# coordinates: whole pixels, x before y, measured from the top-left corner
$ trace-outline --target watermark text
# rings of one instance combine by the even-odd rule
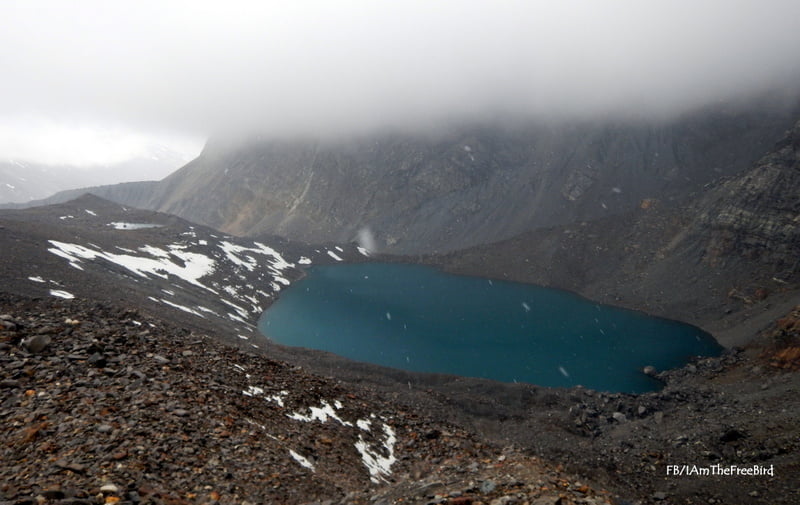
[[[746,466],[734,465],[726,465],[716,464],[705,466],[682,464],[684,465],[666,465],[666,474],[669,476],[774,476],[774,465],[765,466],[759,465],[750,465]]]

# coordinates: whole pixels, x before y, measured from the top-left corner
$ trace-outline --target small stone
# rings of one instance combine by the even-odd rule
[[[20,381],[11,379],[7,379],[5,380],[0,381],[0,388],[15,388],[20,386]]]
[[[615,412],[611,415],[617,422],[622,423],[626,422],[627,421],[627,417],[623,413],[619,412]]]
[[[646,365],[642,370],[645,375],[651,376],[655,376],[657,373],[657,371],[655,367],[651,365]]]
[[[25,349],[34,354],[38,354],[44,351],[48,347],[51,342],[51,338],[47,335],[36,335],[27,339],[22,343]]]
[[[71,463],[64,460],[59,460],[55,462],[55,465],[62,469],[69,470],[75,473],[84,473],[86,470],[86,466],[79,463]]]
[[[109,433],[113,431],[113,427],[111,425],[105,424],[101,424],[96,428],[99,433]]]
[[[177,409],[173,411],[173,414],[179,417],[185,417],[189,415],[189,411],[188,411],[184,409]]]
[[[89,357],[87,363],[94,367],[99,368],[104,367],[107,363],[106,358],[102,354],[98,353],[94,353]]]
[[[492,492],[497,488],[496,483],[490,480],[482,481],[479,487],[480,491],[484,494],[488,494]]]
[[[119,487],[112,483],[106,483],[100,487],[100,492],[104,493],[105,494],[115,494],[119,492]]]
[[[156,354],[151,357],[159,364],[166,364],[170,362],[170,360],[162,355]]]
[[[656,424],[662,424],[664,415],[663,412],[659,411],[655,413],[653,417]]]
[[[647,408],[643,406],[639,406],[637,410],[637,412],[639,416],[643,416],[647,411]]]
[[[749,496],[754,497],[758,497],[760,495],[758,491],[756,490],[754,490],[749,493]]]
[[[65,498],[65,493],[59,488],[50,488],[42,491],[41,495],[48,500],[59,500]]]
[[[660,492],[656,492],[651,496],[656,500],[660,500],[658,501],[665,500],[667,496],[667,495],[665,492],[659,491]]]

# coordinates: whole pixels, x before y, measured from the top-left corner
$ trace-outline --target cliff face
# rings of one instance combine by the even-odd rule
[[[237,235],[273,234],[307,242],[352,241],[363,227],[373,231],[379,251],[398,253],[444,252],[505,239],[534,229],[619,216],[639,206],[642,200],[683,201],[752,165],[793,122],[796,108],[752,104],[720,105],[665,123],[635,121],[465,127],[432,137],[386,134],[345,141],[254,141],[234,143],[213,138],[198,158],[161,182],[144,185],[130,184],[90,189],[93,193],[123,204],[166,212]]]
[[[625,212],[647,197],[680,199],[720,177],[737,173],[761,155],[787,125],[781,114],[717,111],[668,124],[579,124],[552,126],[529,126],[513,129],[474,127],[435,138],[389,135],[346,143],[320,142],[257,142],[235,146],[211,143],[201,157],[163,182],[157,200],[148,203],[160,210],[184,216],[234,234],[247,235],[269,233],[309,242],[350,241],[366,226],[376,235],[380,249],[400,254],[451,250],[504,239],[531,229],[597,219]]]
[[[485,245],[433,259],[453,270],[535,283],[572,290],[596,300],[630,307],[698,324],[711,331],[726,345],[742,344],[761,327],[800,302],[800,227],[800,125],[799,121],[762,157],[748,169],[695,197],[679,202],[650,199],[642,200],[637,208],[614,217],[533,231],[499,243]]]
[[[798,122],[775,147],[752,168],[740,176],[726,182],[707,197],[701,207],[703,211],[695,225],[699,229],[708,232],[709,238],[706,248],[707,260],[713,264],[722,261],[731,256],[741,256],[775,266],[779,271],[784,268],[786,276],[797,270],[800,251],[800,122]]]

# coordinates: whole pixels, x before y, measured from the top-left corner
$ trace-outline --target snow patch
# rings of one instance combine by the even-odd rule
[[[391,467],[396,460],[394,452],[394,445],[396,442],[396,435],[393,429],[388,425],[383,423],[384,439],[382,445],[376,448],[365,441],[363,435],[359,435],[359,440],[354,444],[356,448],[361,455],[362,461],[369,471],[372,483],[378,483],[382,480],[387,483],[386,477],[391,474]]]
[[[94,211],[87,209],[85,209],[85,211],[86,213],[96,217],[97,215]]]
[[[338,261],[343,261],[343,259],[337,255],[337,254],[332,251],[328,250],[327,253],[327,254],[335,260]]]
[[[248,386],[248,388],[247,389],[242,391],[242,393],[246,396],[254,397],[259,395],[263,395],[265,391],[261,388],[256,386]]]
[[[329,418],[334,420],[345,426],[352,426],[352,423],[342,420],[336,413],[334,406],[331,405],[326,401],[322,399],[320,407],[309,407],[309,414],[306,415],[296,412],[286,415],[290,418],[299,421],[307,422],[318,421],[322,423],[327,422]],[[341,408],[341,403],[339,403],[337,408]]]
[[[291,457],[296,460],[299,464],[305,468],[309,469],[313,472],[315,469],[314,465],[310,462],[304,457],[292,450],[289,450]]]
[[[307,265],[312,264],[312,260],[304,256],[300,258],[297,263],[303,265]]]
[[[160,224],[146,223],[140,223],[118,222],[112,222],[107,225],[119,230],[134,230],[152,228],[158,228],[164,226]]]
[[[205,319],[204,315],[188,307],[178,304],[174,303],[162,298],[161,299],[157,299],[153,297],[147,297],[154,301],[160,302],[183,311]]]
[[[50,295],[61,298],[66,299],[73,299],[74,295],[66,291],[60,290],[50,290]]]
[[[155,259],[123,254],[116,254],[98,250],[94,250],[80,245],[48,240],[55,247],[48,250],[52,253],[65,258],[69,260],[71,265],[79,268],[80,259],[93,260],[99,258],[115,263],[127,269],[140,277],[155,276],[164,279],[168,279],[168,275],[173,275],[189,283],[210,291],[216,294],[216,291],[202,284],[199,279],[212,273],[215,269],[215,261],[205,255],[181,251],[179,246],[170,246],[171,254],[183,261],[183,265],[173,263],[169,258],[170,253],[154,247],[146,246],[139,249],[160,259]]]
[[[32,277],[28,277],[28,279],[34,282],[40,283],[44,283],[46,282],[42,277],[38,276],[30,276]]]

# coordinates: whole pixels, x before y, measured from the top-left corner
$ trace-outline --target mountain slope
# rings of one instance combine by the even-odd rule
[[[590,504],[638,502],[795,504],[799,436],[796,358],[798,311],[788,314],[765,339],[771,353],[760,358],[758,348],[694,362],[684,369],[658,373],[665,389],[637,396],[574,388],[569,390],[387,369],[316,351],[284,347],[245,333],[257,310],[240,317],[231,305],[265,305],[274,294],[272,283],[295,278],[297,271],[288,260],[335,261],[329,251],[353,261],[364,257],[354,246],[315,247],[267,238],[257,242],[232,238],[165,214],[127,209],[89,196],[63,205],[0,213],[0,356],[1,421],[0,500],[18,505],[47,501],[60,504],[133,502],[138,503],[439,503],[443,504],[528,502]],[[668,476],[668,466],[688,461],[699,465],[774,466],[774,475],[733,487],[725,474],[695,479]],[[214,271],[191,268],[213,263]]]
[[[365,258],[353,245],[335,248],[312,247],[279,239],[268,239],[271,246],[259,241],[237,239],[165,214],[125,208],[89,194],[68,203],[19,211],[0,211],[0,274],[7,290],[32,296],[101,297],[108,300],[125,299],[143,307],[160,307],[176,313],[175,318],[193,327],[221,328],[254,345],[263,345],[263,339],[256,337],[255,321],[280,291],[301,276],[300,265],[334,261],[331,252],[341,259]]]
[[[370,228],[380,250],[396,253],[442,252],[500,240],[538,228],[600,219],[630,211],[646,198],[680,201],[752,165],[796,118],[797,104],[757,103],[719,104],[669,122],[651,122],[640,120],[511,125],[476,125],[430,136],[399,134],[376,135],[348,141],[316,140],[231,142],[213,138],[198,158],[157,184],[142,188],[135,185],[91,189],[93,193],[125,204],[172,213],[235,235],[273,234],[307,242],[349,242],[363,229]]]
[[[485,245],[432,260],[454,270],[530,282],[572,290],[595,300],[626,306],[693,323],[708,329],[726,345],[742,345],[758,330],[800,302],[800,265],[797,260],[800,246],[800,126],[799,121],[757,162],[748,169],[690,200],[678,204],[656,200],[643,200],[637,209],[615,217],[534,231],[500,243]]]

